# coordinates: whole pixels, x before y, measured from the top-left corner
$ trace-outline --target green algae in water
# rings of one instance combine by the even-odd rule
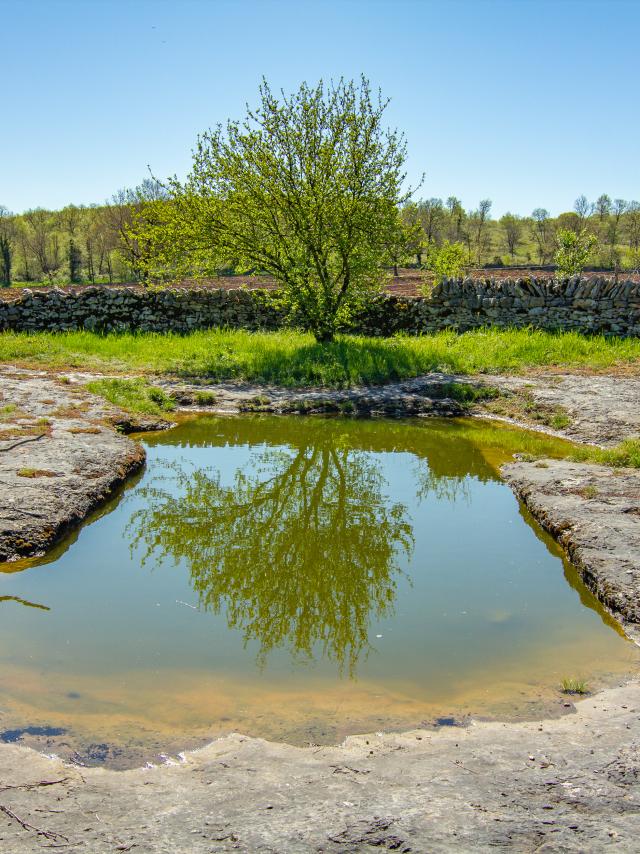
[[[185,746],[233,730],[300,743],[335,741],[352,732],[412,727],[425,721],[470,715],[531,715],[557,705],[559,681],[570,672],[596,685],[637,668],[637,651],[579,581],[574,570],[499,478],[498,467],[516,452],[561,457],[568,444],[534,433],[476,421],[391,421],[260,417],[208,418],[188,420],[169,432],[142,437],[148,452],[147,471],[71,540],[42,560],[5,564],[0,579],[0,701],[5,729],[45,726],[65,728],[67,744],[115,743],[127,747]]]

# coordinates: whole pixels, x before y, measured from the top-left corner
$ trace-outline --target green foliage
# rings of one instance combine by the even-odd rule
[[[185,183],[170,179],[171,201],[142,206],[130,232],[146,250],[141,262],[152,275],[168,268],[180,273],[209,272],[228,262],[242,269],[258,269],[270,273],[282,287],[293,313],[322,341],[331,341],[337,328],[381,282],[381,264],[390,246],[397,241],[398,207],[408,196],[401,189],[406,148],[403,136],[383,126],[386,101],[373,95],[364,76],[359,83],[341,81],[337,84],[301,85],[297,92],[277,98],[263,80],[258,108],[248,109],[244,121],[231,121],[199,136],[194,154],[192,172]]]
[[[640,438],[625,440],[613,448],[601,448],[590,446],[585,446],[577,448],[572,455],[572,459],[579,462],[589,462],[612,467],[619,467],[640,468]]]
[[[564,276],[578,275],[583,271],[597,244],[597,237],[583,229],[578,232],[568,229],[562,229],[558,232],[557,239],[559,248],[555,256],[555,260],[559,275]]]
[[[447,278],[462,278],[467,261],[467,254],[464,245],[459,242],[451,243],[446,239],[440,247],[433,248],[430,252],[428,260],[428,268],[432,270],[435,274],[437,284]]]
[[[110,402],[126,411],[131,412],[154,415],[161,415],[175,409],[175,402],[162,389],[152,386],[144,378],[111,378],[97,380],[87,383],[86,388],[93,393],[103,397]]]
[[[589,693],[589,688],[586,681],[574,678],[563,678],[561,682],[561,689],[564,694],[574,694],[583,695]]]
[[[158,479],[140,490],[145,506],[133,514],[129,528],[133,549],[143,547],[143,561],[185,563],[202,608],[218,613],[225,610],[229,627],[242,631],[245,643],[257,642],[261,663],[274,648],[290,648],[298,658],[313,659],[318,645],[324,655],[352,674],[358,659],[368,651],[370,622],[381,620],[391,612],[396,592],[400,555],[411,553],[413,538],[406,506],[386,500],[384,478],[378,465],[363,452],[350,447],[342,432],[305,430],[288,449],[265,449],[255,469],[239,470],[231,484],[223,483],[219,472],[173,463]]]
[[[340,387],[406,378],[437,370],[471,374],[481,372],[517,372],[532,367],[556,365],[601,370],[624,364],[640,365],[640,340],[581,335],[575,331],[554,333],[531,329],[483,329],[460,334],[450,331],[418,337],[371,338],[341,335],[330,346],[320,347],[309,334],[288,330],[270,333],[212,329],[187,335],[148,333],[97,334],[86,331],[62,333],[23,333],[5,332],[0,335],[0,362],[20,363],[69,370],[78,368],[127,373],[160,373],[224,380],[233,378],[291,386],[322,385]]]

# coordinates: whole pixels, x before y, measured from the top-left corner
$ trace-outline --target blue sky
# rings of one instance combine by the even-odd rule
[[[394,0],[297,0],[173,0],[0,0],[3,82],[0,139],[0,203],[13,210],[101,202],[119,188],[140,183],[149,164],[156,175],[186,174],[197,133],[228,117],[240,117],[246,101],[254,101],[262,74],[275,88],[294,89],[303,80],[365,74],[390,97],[389,122],[405,131],[409,148],[409,177],[427,173],[421,196],[458,195],[469,208],[485,197],[492,198],[495,215],[510,210],[524,214],[541,205],[555,214],[570,208],[579,194],[640,199],[640,111],[638,107],[640,0],[554,0],[474,0]]]

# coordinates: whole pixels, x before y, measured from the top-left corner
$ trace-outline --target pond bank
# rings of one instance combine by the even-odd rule
[[[636,683],[606,691],[576,704],[576,713],[558,720],[524,724],[476,723],[468,727],[351,737],[340,747],[298,748],[233,734],[203,749],[170,759],[165,766],[123,771],[73,767],[20,746],[5,745],[0,750],[0,780],[11,785],[0,793],[0,847],[15,854],[24,854],[51,847],[101,854],[114,851],[165,852],[357,852],[378,850],[407,852],[490,851],[500,848],[516,851],[600,852],[611,845],[618,851],[637,851],[640,745],[637,737],[640,706],[640,686]]]

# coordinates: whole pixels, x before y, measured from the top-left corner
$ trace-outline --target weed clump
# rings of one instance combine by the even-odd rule
[[[160,388],[150,385],[146,379],[142,378],[125,379],[121,378],[109,378],[89,382],[86,387],[89,391],[104,398],[116,406],[130,412],[153,415],[159,415],[174,410],[176,405],[174,400]]]
[[[574,678],[563,678],[561,682],[561,692],[567,694],[584,695],[589,693],[589,688],[586,681]]]

